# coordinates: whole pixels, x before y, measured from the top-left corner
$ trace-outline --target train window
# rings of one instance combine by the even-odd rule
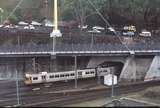
[[[69,77],[69,74],[64,75],[67,77]]]
[[[71,73],[73,74],[69,74],[72,76],[74,76],[74,73]]]
[[[55,78],[58,78],[59,76],[60,75],[55,75]]]
[[[33,80],[38,80],[38,77],[33,77]]]
[[[94,72],[92,71],[89,73],[94,74]]]
[[[86,74],[89,74],[89,72],[86,72]]]
[[[64,77],[63,73],[62,75],[61,73],[60,77]]]
[[[50,78],[54,78],[54,75],[51,75]]]

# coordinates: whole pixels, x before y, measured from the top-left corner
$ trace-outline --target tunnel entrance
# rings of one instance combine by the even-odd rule
[[[115,70],[114,73],[117,77],[119,79],[121,72],[123,68],[124,64],[120,62],[110,62],[106,61],[108,62],[104,62],[98,65],[99,66],[104,67],[108,67],[113,66]]]

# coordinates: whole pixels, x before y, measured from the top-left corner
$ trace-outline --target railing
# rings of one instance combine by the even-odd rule
[[[94,53],[92,54],[98,53],[102,53],[112,54],[116,53],[121,54],[129,53],[129,52],[124,45],[120,44],[103,44],[105,43],[99,44],[77,44],[73,43],[69,44],[67,43],[59,44],[57,43],[55,47],[55,52],[60,54],[71,53],[81,53],[79,54],[86,53]],[[53,52],[52,49],[52,44],[45,44],[35,45],[29,44],[27,45],[20,45],[4,46],[0,46],[0,53],[1,55],[6,54],[51,54]],[[160,43],[149,44],[145,43],[147,44],[138,43],[140,44],[128,45],[128,46],[132,52],[133,51],[137,53],[160,53]]]

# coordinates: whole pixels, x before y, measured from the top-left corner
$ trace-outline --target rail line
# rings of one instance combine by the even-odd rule
[[[42,92],[37,91],[33,92],[34,91],[27,91],[30,92],[26,94],[24,93],[20,95],[21,105],[24,106],[60,106],[77,103],[78,102],[82,102],[99,98],[106,97],[110,97],[111,91],[111,87],[107,87],[102,85],[100,86],[104,86],[102,88],[98,88],[98,86],[94,86],[95,80],[94,81],[94,82],[87,85],[83,89],[83,86],[81,89],[77,90],[71,88],[69,91],[69,89],[65,91],[64,89],[62,90],[60,90],[61,89],[63,88],[62,84],[56,86],[60,88],[58,93],[52,91],[52,90],[47,92],[45,91],[40,91]],[[137,92],[141,90],[143,90],[148,87],[160,85],[160,81],[151,81],[147,82],[140,82],[129,84],[114,85],[114,94],[117,96],[121,94],[125,94],[133,92]],[[12,93],[7,95],[3,101],[1,98],[0,105],[1,106],[6,106],[10,105],[11,106],[16,105],[16,94],[14,93]],[[66,89],[67,87],[72,86],[73,88],[73,85],[69,83],[65,88]],[[83,81],[85,82],[81,83],[82,85],[86,83],[87,81]],[[58,89],[56,89],[54,88],[53,90],[58,91]],[[73,92],[70,90],[76,90]],[[89,81],[88,82],[93,82],[91,81],[93,80]],[[92,85],[93,83],[93,87]]]

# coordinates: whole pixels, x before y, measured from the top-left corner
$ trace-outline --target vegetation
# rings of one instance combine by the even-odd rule
[[[123,26],[127,24],[132,24],[137,26],[138,27],[144,27],[150,29],[158,29],[158,28],[160,24],[160,0],[59,0],[59,4],[60,16],[61,20],[66,21],[74,20],[76,21],[81,25],[86,25],[84,24],[93,25],[97,25],[106,26],[106,24],[104,20],[98,15],[96,11],[95,8],[105,17],[104,18],[108,21],[113,25],[119,26]],[[15,12],[12,19],[17,20],[15,21],[25,18],[23,13],[27,11],[28,9],[32,15],[29,15],[33,18],[31,19],[37,19],[39,20],[44,18],[41,14],[40,16],[40,10],[45,7],[44,6],[44,0],[24,0],[21,7]],[[0,3],[7,11],[8,12],[10,12],[14,7],[18,1],[19,0],[17,0],[14,3],[13,0],[7,0],[12,2],[8,2],[5,0],[1,0]],[[49,2],[49,7],[53,9],[53,0],[48,0]],[[89,3],[91,2],[93,3],[95,7],[94,9],[94,7]],[[8,5],[6,4],[9,3]],[[153,27],[151,28],[148,27]]]
[[[124,26],[124,24],[132,24],[141,27],[152,27],[155,29],[157,29],[160,24],[160,19],[159,21],[160,13],[160,9],[159,4],[160,6],[160,1],[158,0],[90,0],[101,13],[105,18],[107,20],[112,24],[121,26],[120,25]],[[91,24],[96,23],[105,26],[104,24],[105,24],[102,18],[98,15],[93,7],[89,2],[88,0],[60,0],[63,1],[63,8],[61,9],[62,13],[63,19],[68,18],[68,16],[72,17],[74,19],[78,20],[80,24],[90,23]]]

